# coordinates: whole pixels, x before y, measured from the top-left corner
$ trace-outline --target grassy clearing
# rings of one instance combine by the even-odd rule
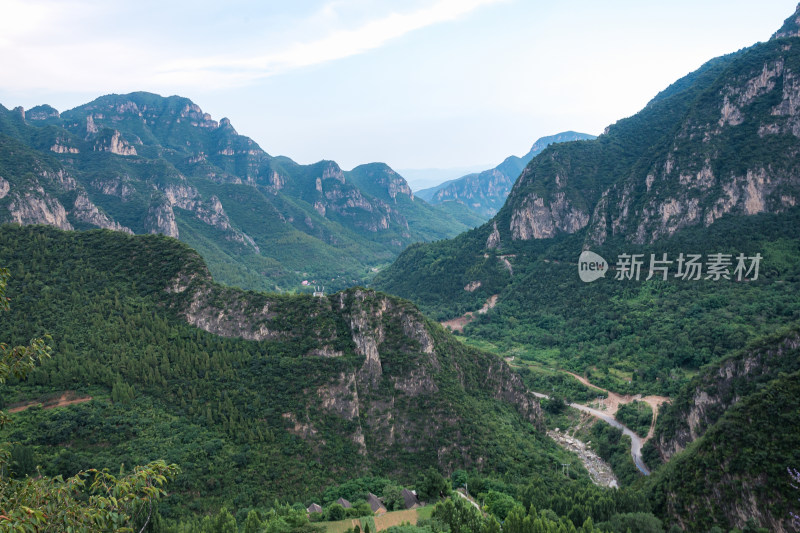
[[[417,509],[417,520],[428,519],[431,517],[433,511],[434,505],[427,505],[427,506]]]
[[[469,346],[473,347],[499,355],[503,355],[499,347],[492,343],[482,339],[477,339],[461,335],[455,334],[454,336],[461,342]]]

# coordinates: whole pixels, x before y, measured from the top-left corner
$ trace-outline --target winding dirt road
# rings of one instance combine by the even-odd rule
[[[568,371],[566,372],[583,384],[587,386],[606,393],[608,396],[603,402],[603,413],[610,415],[615,415],[620,405],[622,405],[636,401],[642,401],[648,404],[652,408],[653,416],[648,434],[642,440],[643,443],[647,442],[653,435],[659,411],[661,405],[670,401],[668,397],[653,395],[643,397],[640,395],[621,395],[595,385],[590,382],[584,377]]]
[[[631,439],[631,455],[638,470],[645,475],[650,475],[650,471],[644,462],[641,451],[643,446],[653,435],[658,412],[662,403],[669,402],[669,398],[661,396],[620,395],[602,388],[593,384],[583,377],[571,372],[566,372],[585,385],[608,394],[608,398],[603,402],[607,410],[601,411],[589,406],[570,402],[569,407],[577,409],[603,421],[620,430]],[[645,401],[650,405],[653,411],[653,419],[647,435],[643,438],[613,417],[620,405],[634,401]],[[535,396],[542,398],[550,398],[544,394],[533,392]]]

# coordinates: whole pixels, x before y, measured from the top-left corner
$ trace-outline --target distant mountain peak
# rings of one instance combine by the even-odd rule
[[[27,121],[36,120],[45,120],[49,118],[59,118],[60,116],[59,111],[49,105],[45,104],[36,106],[27,111],[25,116]]]
[[[541,138],[534,142],[528,153],[521,157],[511,155],[494,168],[475,173],[471,173],[456,179],[445,182],[435,187],[418,191],[416,195],[435,205],[450,202],[459,203],[485,220],[494,215],[503,204],[517,178],[528,163],[551,144],[580,140],[595,139],[593,135],[569,131]]]
[[[772,35],[771,40],[780,38],[795,37],[800,36],[800,5],[799,3],[795,11],[791,16],[786,19],[780,29]]]

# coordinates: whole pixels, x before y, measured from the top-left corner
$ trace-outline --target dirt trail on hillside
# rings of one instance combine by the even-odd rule
[[[62,393],[60,397],[47,399],[48,400],[38,400],[30,401],[13,405],[7,409],[7,413],[15,413],[23,411],[35,405],[41,405],[45,409],[49,409],[87,402],[93,399],[89,396],[76,397],[70,390],[66,392]]]
[[[489,297],[481,308],[476,313],[472,312],[468,312],[461,316],[453,319],[441,322],[441,325],[447,328],[449,327],[453,332],[459,331],[457,332],[463,331],[463,328],[475,318],[474,314],[484,314],[496,306],[499,295],[496,294]]]

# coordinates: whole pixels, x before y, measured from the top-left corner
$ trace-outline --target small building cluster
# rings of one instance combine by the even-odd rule
[[[424,506],[417,496],[415,491],[407,489],[403,489],[401,494],[403,499],[404,510],[415,509]],[[381,515],[387,512],[387,509],[380,497],[370,492],[368,493],[367,502],[375,515]],[[313,503],[306,509],[308,514],[315,513],[322,513],[323,509],[318,503]],[[353,507],[350,501],[340,498],[334,502],[346,509]]]

